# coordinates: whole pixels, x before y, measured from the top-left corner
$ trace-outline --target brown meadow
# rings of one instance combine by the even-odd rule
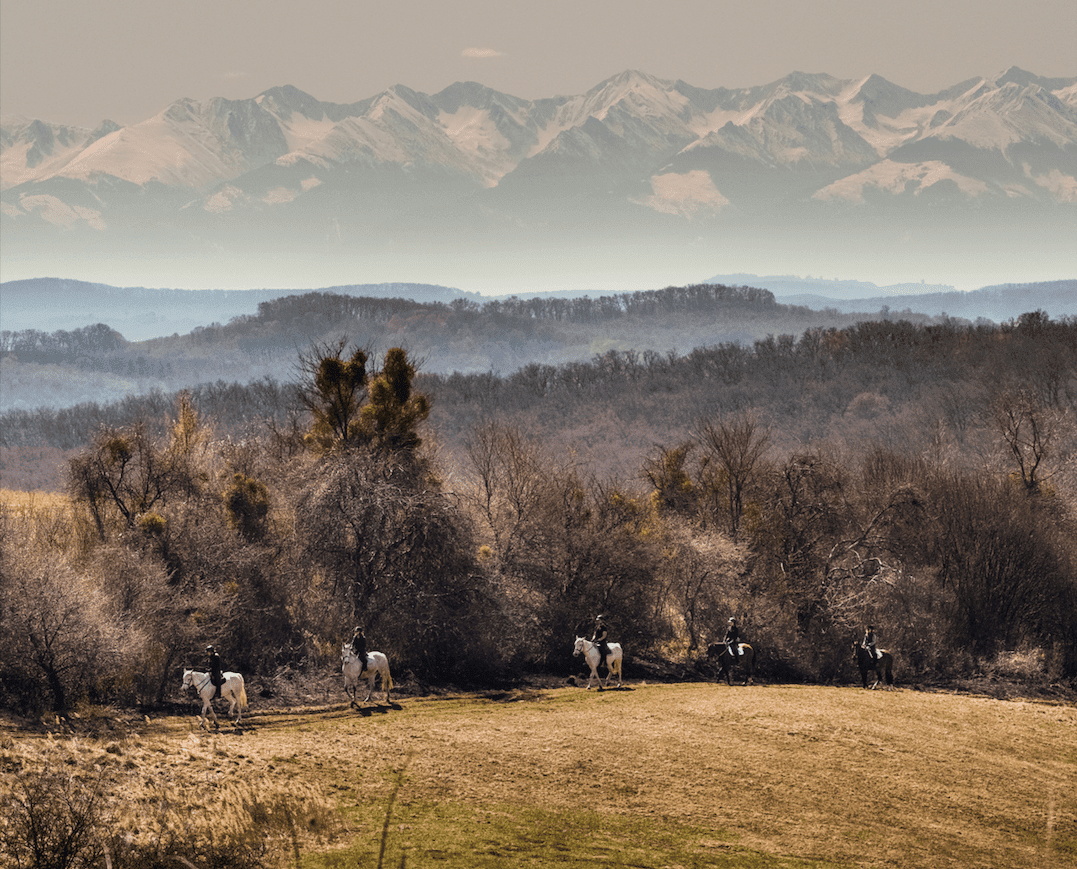
[[[113,826],[135,837],[159,836],[171,824],[219,840],[260,838],[266,866],[493,866],[498,865],[765,866],[1036,867],[1077,865],[1077,709],[1071,705],[916,691],[780,685],[733,688],[706,683],[638,684],[599,693],[570,687],[396,699],[391,706],[370,703],[358,711],[335,705],[260,711],[255,690],[249,723],[215,733],[194,729],[194,713],[121,726],[98,710],[94,728],[87,716],[44,735],[8,727],[0,738],[3,790],[50,768],[102,786]]]

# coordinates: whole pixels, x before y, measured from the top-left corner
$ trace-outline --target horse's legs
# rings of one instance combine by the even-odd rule
[[[587,690],[591,689],[593,680],[598,679],[601,688],[601,681],[597,671],[597,664],[593,664],[589,657],[587,662],[590,668],[590,672],[587,684]]]
[[[233,689],[229,695],[229,718],[232,718],[234,724],[239,724],[242,713],[242,708],[237,695]]]
[[[208,698],[204,700],[201,717],[202,724],[208,729],[208,719],[206,714],[208,710],[210,716],[212,716],[215,728],[219,730],[219,722],[212,704],[212,700]]]

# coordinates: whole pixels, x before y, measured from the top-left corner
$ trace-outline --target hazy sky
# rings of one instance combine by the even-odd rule
[[[845,79],[876,73],[902,86],[928,94],[977,75],[991,76],[1014,64],[1043,76],[1077,76],[1077,0],[612,0],[398,0],[371,2],[360,0],[174,0],[95,0],[2,0],[0,7],[0,112],[93,127],[106,117],[124,125],[151,117],[177,98],[248,98],[276,85],[292,84],[323,100],[352,103],[398,83],[432,94],[459,80],[473,80],[522,98],[577,94],[627,68],[707,88],[762,85],[794,71],[825,72]]]

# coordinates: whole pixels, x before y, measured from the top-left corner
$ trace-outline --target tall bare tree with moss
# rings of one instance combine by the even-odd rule
[[[394,347],[386,353],[381,370],[368,371],[369,354],[363,348],[356,348],[347,356],[347,338],[342,338],[333,343],[318,345],[300,357],[300,371],[304,378],[298,396],[312,416],[312,424],[307,436],[309,443],[319,451],[364,447],[386,453],[413,451],[422,443],[416,428],[429,416],[430,404],[428,396],[413,389],[416,368],[408,359],[406,350]]]

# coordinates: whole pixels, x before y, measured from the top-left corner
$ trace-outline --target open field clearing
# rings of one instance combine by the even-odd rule
[[[315,867],[373,866],[444,867],[542,866],[617,867],[1052,867],[1077,866],[1077,708],[1067,705],[904,690],[890,692],[816,686],[727,686],[647,683],[602,693],[571,688],[399,699],[354,710],[339,706],[259,712],[257,697],[241,731],[224,724],[218,734],[193,729],[193,715],[149,720],[135,730],[97,727],[98,736],[0,731],[0,770],[5,791],[46,768],[104,784],[112,823],[144,837],[171,825],[264,844],[264,865]]]

